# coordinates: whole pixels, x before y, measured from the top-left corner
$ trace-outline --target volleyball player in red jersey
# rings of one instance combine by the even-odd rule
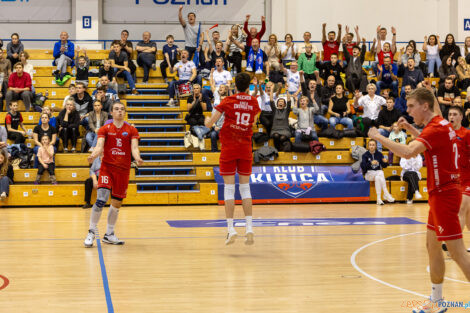
[[[126,110],[124,104],[116,102],[112,104],[111,113],[114,121],[99,128],[97,145],[87,160],[91,163],[104,151],[99,177],[97,195],[97,199],[92,209],[90,220],[89,232],[84,243],[85,247],[92,247],[102,210],[111,194],[111,203],[108,214],[108,219],[107,230],[103,238],[103,242],[111,244],[121,245],[125,243],[118,239],[114,233],[114,229],[118,216],[119,210],[126,195],[129,181],[129,174],[131,166],[131,154],[138,165],[143,164],[138,145],[139,135],[137,129],[124,121],[125,114]]]
[[[252,226],[252,201],[249,183],[252,169],[252,127],[255,117],[260,111],[258,103],[256,99],[247,93],[250,83],[250,76],[246,73],[239,73],[235,78],[237,93],[224,99],[220,104],[215,107],[215,110],[211,117],[206,119],[205,126],[211,128],[218,119],[224,114],[224,123],[219,134],[221,144],[220,165],[220,173],[224,179],[224,199],[228,230],[227,238],[224,244],[228,245],[234,243],[237,235],[233,225],[233,220],[235,205],[235,174],[238,173],[239,177],[239,190],[246,221],[246,237],[245,244],[250,245],[254,243],[254,236]]]
[[[399,125],[418,138],[407,145],[396,143],[381,135],[376,128],[370,128],[369,137],[381,142],[386,147],[399,156],[406,158],[413,157],[421,153],[425,153],[426,164],[428,173],[427,180],[430,206],[427,229],[427,247],[429,258],[432,287],[431,299],[432,303],[417,307],[413,309],[413,313],[442,313],[448,309],[439,305],[442,300],[442,284],[444,279],[445,269],[444,257],[441,248],[441,242],[445,241],[450,254],[470,282],[470,257],[467,253],[464,244],[458,215],[461,201],[461,191],[458,164],[458,150],[457,135],[450,123],[442,118],[437,100],[432,92],[426,88],[417,88],[407,98],[407,111],[417,125],[425,125],[421,134],[402,117],[399,121]],[[425,83],[426,87],[430,87],[429,83]]]

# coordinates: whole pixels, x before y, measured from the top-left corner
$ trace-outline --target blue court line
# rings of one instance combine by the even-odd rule
[[[114,310],[111,297],[105,265],[101,246],[101,242],[98,230],[96,230],[96,240],[99,257],[100,266],[101,270],[103,285],[104,290],[105,294],[108,311],[108,313],[114,313]]]

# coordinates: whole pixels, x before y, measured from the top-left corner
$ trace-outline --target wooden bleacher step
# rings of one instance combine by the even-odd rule
[[[209,167],[147,167],[141,168],[135,170],[135,176],[136,180],[141,181],[157,181],[162,180],[166,181],[185,180],[213,180],[214,178],[213,168]]]
[[[169,100],[169,95],[149,95],[141,94],[137,95],[125,94],[123,98],[123,99],[130,100],[167,100],[167,103]],[[67,89],[63,89],[66,91],[67,91]]]
[[[145,163],[150,162],[176,162],[174,161],[181,162],[190,162],[193,160],[192,157],[192,153],[190,152],[178,152],[174,153],[166,152],[144,152],[140,154]]]
[[[135,126],[139,132],[139,133],[156,134],[181,133],[184,133],[186,129],[184,125],[142,125],[136,124]]]
[[[165,105],[168,103],[168,100],[128,100],[127,102],[127,106],[128,110],[132,108],[139,109],[148,108],[152,109],[163,108],[169,108]]]
[[[146,183],[137,183],[137,193],[152,193],[183,192],[199,192],[198,182],[157,182],[155,183],[151,182]]]

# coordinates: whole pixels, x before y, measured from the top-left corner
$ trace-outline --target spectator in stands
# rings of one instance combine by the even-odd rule
[[[270,91],[270,103],[271,109],[273,113],[273,121],[270,136],[274,141],[275,148],[280,151],[289,150],[285,148],[286,146],[285,142],[290,142],[291,132],[289,124],[289,116],[291,109],[291,96],[289,92],[287,92],[287,103],[285,98],[278,98],[276,105],[274,101],[273,90],[272,88]]]
[[[71,83],[68,88],[69,94],[65,97],[63,102],[62,107],[59,111],[59,113],[62,108],[65,108],[66,103],[68,99],[72,99],[72,101],[74,96],[77,92],[77,90],[76,85]]]
[[[467,91],[466,100],[463,109],[464,114],[463,115],[462,126],[468,128],[470,125],[470,87],[465,91]]]
[[[470,86],[470,65],[465,61],[465,57],[461,56],[458,59],[458,64],[456,68],[459,80],[458,81],[458,85],[460,89],[465,90]]]
[[[343,61],[349,62],[345,52],[347,51],[349,55],[353,55],[353,48],[360,45],[361,38],[359,34],[359,28],[357,25],[354,29],[356,33],[356,38],[357,38],[356,42],[353,42],[354,37],[353,33],[349,31],[349,26],[346,26],[345,31],[346,29],[346,34],[343,38]],[[344,66],[346,66],[345,63]]]
[[[407,136],[405,132],[400,127],[396,121],[392,126],[390,132],[388,136],[389,139],[398,143],[405,145]],[[392,151],[389,151],[388,157],[389,161],[389,164],[392,164],[393,162],[394,155]],[[381,145],[380,147],[380,152],[381,150]]]
[[[353,45],[351,54],[349,51],[348,45],[346,40],[343,40],[343,51],[347,65],[345,69],[346,79],[346,87],[350,92],[354,92],[359,91],[363,93],[366,91],[367,81],[367,75],[364,73],[362,65],[363,65],[365,59],[366,47],[366,42],[365,38],[362,38],[362,47],[359,47],[359,45]]]
[[[385,99],[379,95],[375,94],[376,90],[376,86],[372,83],[367,85],[367,90],[368,94],[364,95],[357,89],[354,95],[354,108],[363,107],[362,121],[364,128],[363,133],[367,134],[370,127],[377,125],[377,120],[382,108],[386,103]]]
[[[470,55],[469,57],[470,49],[470,36],[466,36],[468,37],[465,37],[464,44],[461,48],[460,46],[461,53],[461,57],[462,55],[466,60],[467,63],[470,63]]]
[[[407,182],[408,186],[407,191],[407,204],[413,204],[413,197],[418,200],[423,198],[419,191],[419,182],[422,178],[420,171],[423,165],[423,160],[420,154],[416,155],[418,156],[407,159],[403,158],[400,159],[400,165],[402,169],[401,174],[401,180]]]
[[[300,143],[301,141],[305,141],[318,140],[318,136],[315,130],[314,119],[315,110],[314,107],[308,107],[309,100],[307,96],[302,96],[299,101],[300,107],[297,106],[297,101],[294,101],[293,112],[295,114],[298,116],[297,128],[295,132],[295,142]]]
[[[2,101],[8,87],[8,79],[11,73],[12,68],[11,63],[9,60],[4,57],[4,52],[0,47],[0,101]],[[3,110],[3,104],[0,108],[0,110]]]
[[[87,209],[92,207],[91,202],[91,198],[93,189],[97,190],[98,186],[98,181],[99,173],[101,166],[101,162],[103,155],[102,153],[99,157],[94,160],[91,166],[89,171],[90,177],[86,179],[84,183],[85,185],[85,194],[84,199],[85,203],[82,207],[82,209]]]
[[[38,150],[37,154],[39,162],[37,175],[34,184],[39,184],[43,173],[46,169],[48,171],[50,176],[50,180],[52,184],[56,185],[57,183],[55,175],[54,149],[53,144],[51,144],[48,136],[44,135],[41,139],[41,146]]]
[[[329,76],[333,76],[335,79],[335,85],[339,84],[343,85],[343,82],[341,77],[341,73],[344,73],[344,69],[342,65],[343,64],[338,61],[338,54],[336,53],[331,53],[330,57],[329,58],[330,62],[324,62],[321,67],[322,67],[322,74],[320,75],[325,81]]]
[[[396,31],[394,27],[392,27],[392,33],[393,35],[391,44],[387,42],[383,43],[383,46],[381,40],[381,36],[379,36],[377,44],[377,53],[379,64],[382,65],[384,64],[384,58],[389,57],[391,61],[392,64],[393,62],[394,56],[396,52]]]
[[[300,80],[300,74],[298,70],[298,65],[296,61],[292,61],[290,65],[289,69],[284,69],[284,72],[287,77],[286,89],[289,94],[293,95],[294,98],[298,98],[299,95],[301,91]]]
[[[105,123],[108,119],[109,111],[103,111],[103,106],[101,100],[95,100],[93,104],[93,111],[90,113],[88,118],[89,122],[89,130],[85,137],[87,143],[90,148],[89,148],[88,152],[92,152],[97,143],[98,137],[98,131]],[[103,93],[103,90],[99,91]]]
[[[23,118],[21,114],[18,110],[18,104],[15,100],[9,104],[10,109],[5,118],[5,122],[8,135],[8,139],[13,140],[15,144],[24,143],[27,133],[25,128],[23,124]],[[20,126],[22,130],[19,130]]]
[[[68,152],[68,145],[70,140],[72,147],[70,152],[76,152],[76,147],[78,135],[78,130],[80,123],[80,116],[75,107],[75,102],[70,98],[63,109],[59,114],[57,118],[59,136],[62,140],[64,149],[64,152]]]
[[[299,71],[303,71],[303,75],[307,82],[311,80],[316,80],[318,84],[320,82],[319,71],[316,65],[316,54],[312,52],[312,46],[310,43],[305,45],[305,52],[299,55],[298,62]],[[296,60],[291,60],[290,63],[294,62]]]
[[[338,23],[338,34],[335,40],[336,33],[333,31],[328,32],[328,37],[327,39],[326,30],[326,23],[322,23],[322,43],[324,52],[323,53],[323,62],[325,62],[330,61],[331,57],[332,54],[336,54],[336,56],[338,56],[340,44],[341,42],[341,31],[342,25]]]
[[[398,76],[397,78],[398,70],[396,64],[392,64],[391,60],[392,59],[388,56],[384,58],[384,64],[382,65],[379,64],[377,67],[378,71],[378,80],[376,85],[377,89],[376,94],[380,95],[381,90],[387,88],[391,88],[393,93],[392,94],[395,98],[398,94]]]
[[[50,118],[49,114],[43,111],[40,118],[40,123],[34,127],[33,132],[33,140],[35,144],[34,150],[34,154],[36,155],[34,162],[34,167],[37,168],[38,166],[38,161],[37,157],[38,149],[42,146],[41,139],[44,136],[48,136],[51,145],[57,150],[56,146],[57,140],[57,131],[55,127],[50,125]],[[54,119],[55,121],[55,116]]]
[[[371,139],[368,144],[368,151],[362,155],[361,168],[366,180],[375,182],[375,186],[377,198],[377,205],[383,205],[384,203],[382,200],[382,190],[384,199],[391,203],[395,201],[395,200],[388,191],[387,188],[383,168],[386,168],[388,165],[388,160],[383,156],[381,152],[377,150],[377,144],[375,140]]]
[[[249,51],[247,55],[247,61],[246,72],[253,78],[256,74],[258,81],[264,81],[264,72],[269,78],[269,73],[270,69],[267,62],[268,60],[266,53],[260,48],[259,41],[257,38],[251,39],[251,46]]]
[[[207,103],[203,101],[203,98],[201,90],[201,86],[198,84],[193,84],[193,94],[188,99],[188,114],[185,118],[191,128],[191,131],[197,136],[199,140],[203,140],[205,135],[209,133],[210,129],[204,126],[204,117],[203,112],[207,110]]]
[[[215,44],[215,48],[211,53],[211,68],[213,68],[217,65],[215,64],[217,59],[222,59],[223,63],[223,67],[226,69],[228,69],[228,63],[227,59],[223,50],[223,43],[219,41]]]
[[[271,108],[270,101],[270,95],[272,90],[273,96],[273,101],[277,101],[277,95],[274,91],[275,85],[271,82],[267,82],[265,86],[265,91],[261,86],[261,81],[257,80],[256,77],[252,80],[255,86],[255,94],[253,95],[255,98],[259,90],[260,95],[257,99],[261,110],[259,117],[259,121],[264,127],[266,129],[266,133],[270,135],[273,121],[273,112]]]
[[[258,42],[258,47],[265,32],[266,28],[265,21],[265,17],[263,16],[261,17],[261,21],[262,25],[260,30],[259,33],[256,27],[252,27],[248,30],[248,23],[251,15],[246,15],[246,20],[245,20],[243,29],[244,31],[247,35],[245,47],[245,52],[247,56],[250,52],[250,48],[252,47],[252,40],[257,38]],[[256,52],[258,49],[253,48]]]
[[[215,59],[215,68],[211,69],[211,77],[214,83],[216,91],[217,91],[220,86],[224,85],[228,88],[230,88],[233,80],[232,76],[230,72],[224,69],[224,63],[223,58],[219,57]]]
[[[77,60],[76,73],[76,79],[75,84],[81,83],[85,86],[85,90],[88,86],[89,80],[89,71],[90,61],[87,55],[86,49],[85,48],[81,48],[77,46],[76,55],[75,59]],[[84,53],[81,56],[80,53]]]
[[[302,71],[299,71],[302,94],[302,96],[307,97],[308,101],[308,107],[313,108],[314,119],[314,123],[322,129],[326,129],[328,126],[328,120],[322,114],[322,110],[321,99],[319,89],[322,85],[317,83],[314,79],[306,82],[305,81],[304,75]]]
[[[74,66],[74,59],[75,48],[73,42],[68,40],[69,36],[67,32],[63,31],[60,35],[60,40],[55,43],[53,53],[54,60],[53,65],[57,66],[57,70],[54,73],[55,77],[57,81],[63,81],[64,78],[67,72],[67,66]]]
[[[426,52],[426,57],[428,68],[429,77],[433,77],[440,67],[442,63],[439,54],[442,48],[439,36],[434,35],[430,35],[429,38],[426,35],[424,38],[423,47],[423,51]]]
[[[270,66],[272,70],[277,71],[281,70],[280,69],[281,48],[278,44],[277,37],[274,33],[269,36],[268,42],[265,46],[264,50],[268,58],[268,66]]]
[[[419,83],[423,81],[424,80],[424,76],[421,70],[421,69],[415,67],[415,59],[411,58],[409,58],[405,64],[401,64],[401,59],[399,59],[398,64],[399,67],[398,72],[398,76],[403,78],[402,85],[404,86],[409,85],[413,88],[411,89],[416,89]],[[402,92],[404,92],[404,87],[402,87]]]
[[[453,84],[453,80],[449,77],[450,78],[446,78],[444,84],[439,87],[437,94],[438,101],[444,118],[446,118],[448,113],[449,108],[454,105],[455,99],[460,98],[461,95],[459,89]]]
[[[4,149],[3,148],[0,152],[0,200],[3,201],[9,196],[9,187],[12,183],[13,185],[14,173],[13,168],[9,161],[8,154],[8,152]]]
[[[397,122],[401,115],[400,111],[394,107],[394,101],[395,101],[393,97],[389,97],[386,101],[386,109],[382,109],[379,113],[377,118],[376,125],[378,128],[380,134],[388,138],[392,132],[394,123]],[[379,143],[377,143],[377,147],[379,151],[382,151],[382,145]]]
[[[400,54],[399,52],[400,57],[398,59],[398,65],[402,64],[406,66],[407,62],[410,58],[415,60],[415,66],[419,65],[421,61],[421,58],[419,52],[414,52],[414,46],[413,46],[409,44],[406,47],[406,49],[402,48],[400,50]]]
[[[95,104],[97,100],[99,102],[101,106],[100,108],[100,112],[103,111],[105,116],[109,114],[112,106],[112,104],[119,99],[111,97],[107,94],[105,86],[100,86],[94,91],[92,100],[93,106],[93,111],[88,112],[88,121],[90,118],[90,114],[96,111],[96,109]]]
[[[244,42],[246,41],[247,35],[243,30],[243,28],[237,24],[232,26],[227,39],[225,52],[227,56],[228,54],[227,60],[232,63],[232,67],[234,71],[234,73],[238,73],[242,72],[242,60],[243,58],[241,53],[245,50],[245,46]]]
[[[7,139],[8,141],[8,135],[6,127],[0,125],[0,149],[5,151],[8,152],[7,150],[8,144]]]
[[[163,46],[163,52],[164,60],[160,63],[160,67],[162,76],[164,79],[165,83],[168,83],[168,80],[166,70],[168,67],[172,67],[178,62],[177,57],[180,50],[177,48],[179,47],[174,44],[174,39],[173,35],[167,35],[166,40],[166,45]]]
[[[219,81],[219,85],[217,86],[216,78],[214,69],[211,70],[210,81],[211,91],[212,91],[214,98],[214,105],[211,107],[216,107],[226,96],[230,95],[230,84],[225,84],[220,82],[220,79]],[[203,102],[207,102],[208,101],[204,101],[204,95],[203,97]],[[230,74],[231,73],[227,71],[227,73],[229,73]],[[209,105],[207,110],[209,110]]]
[[[178,15],[179,21],[183,28],[184,33],[185,37],[185,50],[188,51],[188,59],[192,60],[193,56],[196,51],[197,45],[197,39],[199,28],[196,22],[196,14],[192,12],[188,13],[187,18],[188,22],[185,21],[182,15],[183,6],[180,4]]]
[[[30,55],[26,52],[28,51],[22,51],[19,55],[20,61],[23,65],[23,72],[28,73],[33,81],[33,76],[35,72],[34,70],[34,66],[30,63],[28,62],[29,56]],[[34,90],[34,86],[32,86],[33,91]]]
[[[8,107],[12,101],[22,100],[24,104],[26,111],[29,112],[31,107],[32,95],[31,89],[32,85],[32,81],[30,75],[23,71],[23,65],[20,61],[14,65],[15,72],[11,73],[8,82],[8,89],[6,93],[6,103]]]
[[[224,99],[228,96],[230,96],[230,89],[227,85],[221,84],[217,89],[215,82],[213,78],[213,73],[212,71],[210,80],[211,86],[212,91],[214,95],[214,103],[212,113],[214,113],[215,107]],[[219,133],[223,125],[224,121],[224,114],[216,121],[216,122],[212,128],[210,129],[209,136],[211,139],[211,152],[217,152],[218,148],[217,141],[219,137]]]
[[[117,94],[116,89],[114,89],[112,84],[109,79],[107,75],[102,75],[104,76],[101,76],[97,85],[97,89],[93,90],[92,97],[96,97],[95,96],[99,87],[104,87],[105,93],[106,93],[106,97],[115,101],[119,99]]]
[[[24,47],[20,40],[19,41],[19,36],[16,32],[11,35],[11,41],[7,46],[7,58],[10,60],[11,64],[15,64],[19,62],[20,62],[20,53],[24,51]]]
[[[142,67],[143,67],[144,73],[143,79],[142,83],[148,83],[150,67],[155,71],[156,69],[156,60],[157,46],[155,42],[150,40],[151,36],[151,32],[145,31],[142,36],[143,40],[138,42],[136,46],[136,51],[138,52],[137,59],[137,64]]]
[[[281,58],[283,66],[289,66],[289,63],[297,59],[297,47],[293,41],[293,36],[290,34],[286,34],[284,38],[285,42],[286,43],[282,44],[280,50],[281,54]]]
[[[51,112],[51,108],[48,106],[44,106],[42,111],[41,114],[42,115],[43,113],[48,115],[48,124],[53,127],[57,129],[57,121],[55,116],[52,116]],[[42,123],[42,119],[40,119],[38,125],[41,125]]]
[[[195,81],[197,74],[196,67],[193,61],[188,61],[189,55],[189,51],[181,51],[181,60],[172,67],[170,71],[172,73],[177,70],[178,74],[179,80],[174,80],[169,83],[168,90],[170,97],[170,99],[167,105],[170,106],[176,106],[176,88],[181,84],[191,83],[191,84]]]
[[[103,76],[106,76],[109,82],[108,84],[108,88],[112,89],[117,92],[118,88],[118,86],[115,75],[115,71],[114,70],[111,66],[111,61],[108,59],[104,60],[103,61],[103,65],[99,67],[99,72],[98,77],[100,77],[100,81],[98,82],[97,87],[101,86],[101,83]]]
[[[452,64],[452,57],[448,56],[444,56],[442,60],[442,63],[440,68],[439,69],[439,74],[440,80],[439,84],[442,85],[444,81],[448,78],[452,79],[452,82],[454,85],[457,79],[457,73],[456,69]]]
[[[315,45],[310,42],[311,38],[311,33],[307,31],[306,30],[303,35],[304,42],[299,44],[297,48],[297,58],[299,58],[301,54],[306,52],[306,46],[310,44],[311,46],[312,44],[312,53],[315,53],[316,55],[316,59],[320,61],[319,62],[321,61],[320,56],[319,50],[318,49]]]
[[[321,89],[321,96],[322,114],[326,113],[328,109],[330,103],[330,99],[334,96],[336,92],[335,85],[335,77],[333,76],[329,76],[326,81],[326,85],[322,88]],[[318,88],[322,85],[318,84],[317,86]]]
[[[329,103],[328,112],[330,115],[329,123],[333,128],[339,123],[346,127],[348,129],[353,129],[353,123],[352,118],[348,117],[351,112],[348,103],[348,99],[344,95],[344,89],[342,85],[338,84],[335,88],[335,95],[331,98]]]
[[[111,65],[114,69],[116,77],[125,77],[128,82],[133,94],[138,94],[135,85],[134,80],[131,74],[131,70],[128,64],[133,62],[128,59],[127,53],[122,50],[121,46],[119,41],[113,41],[111,50],[109,54],[109,58],[111,62]]]
[[[398,110],[402,116],[406,118],[408,122],[412,124],[413,119],[407,112],[407,96],[411,93],[412,89],[413,88],[409,85],[405,85],[404,88],[404,92],[401,92],[400,97],[396,98],[394,108]]]
[[[133,45],[131,41],[127,40],[129,36],[129,32],[127,30],[123,30],[121,33],[121,41],[120,39],[119,44],[121,47],[121,51],[122,51],[127,55],[128,65],[127,65],[130,70],[131,75],[134,76],[136,70],[136,66],[132,60],[133,56]]]
[[[91,96],[85,91],[86,89],[85,85],[81,82],[76,83],[76,94],[72,96],[75,105],[76,111],[80,116],[81,125],[88,127],[88,120],[84,119],[89,115],[87,114],[93,110],[93,100]]]
[[[456,64],[457,62],[458,57],[461,56],[460,52],[460,48],[456,45],[454,37],[452,34],[447,34],[445,42],[442,48],[439,52],[440,57],[443,63],[445,63],[444,61],[444,57],[449,55],[452,60],[452,65]]]
[[[373,45],[370,51],[375,54],[378,52],[376,46],[378,42],[381,44],[381,50],[383,50],[383,47],[385,43],[387,43],[392,46],[392,41],[386,39],[387,33],[387,29],[379,25],[377,28],[377,36],[374,40]],[[379,62],[378,55],[376,55],[376,59],[377,60],[372,63],[372,67],[375,73],[378,73],[377,64],[378,66]]]
[[[220,38],[220,34],[219,31],[216,30],[212,32],[211,36],[211,40],[209,39],[208,30],[206,30],[208,44],[210,48],[210,53],[212,53],[217,43],[218,42],[220,41],[221,42]]]

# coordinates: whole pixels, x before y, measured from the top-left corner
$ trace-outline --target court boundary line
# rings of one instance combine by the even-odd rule
[[[96,229],[96,237],[97,247],[102,278],[103,286],[104,289],[108,313],[114,313],[114,310],[111,296],[109,286],[105,263],[104,264],[104,259],[101,246],[101,240],[99,234],[98,229]]]

